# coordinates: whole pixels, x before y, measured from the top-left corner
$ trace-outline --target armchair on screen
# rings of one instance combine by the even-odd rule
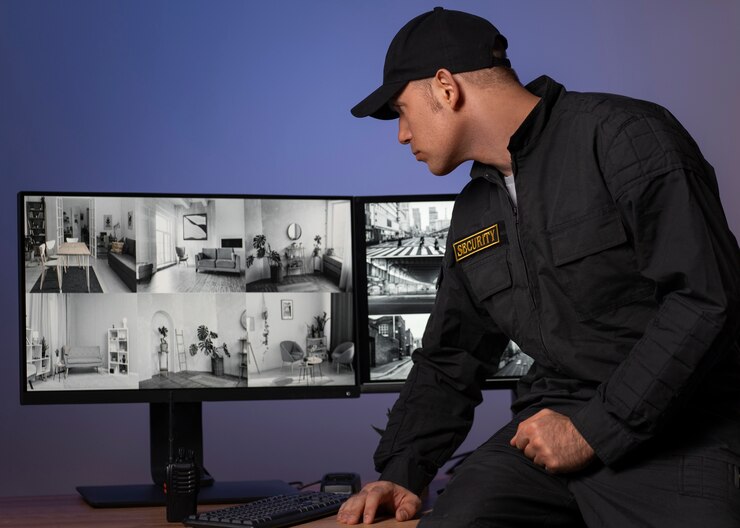
[[[304,357],[304,352],[298,343],[291,341],[282,341],[280,344],[281,356],[284,368],[285,363],[289,363],[291,367],[291,374],[293,371],[293,367],[294,365],[302,362]]]
[[[343,342],[335,348],[331,355],[332,361],[336,366],[337,374],[339,371],[341,366],[349,367],[350,371],[353,371],[353,365],[352,365],[354,354],[354,342]]]
[[[187,263],[189,256],[186,251],[185,247],[177,246],[175,247],[178,263],[177,261],[178,267],[181,262],[185,262],[186,267],[187,267]]]
[[[39,254],[42,268],[40,285],[39,290],[42,291],[44,282],[48,268],[56,268],[57,280],[59,286],[59,291],[62,292],[61,286],[62,282],[61,277],[61,269],[63,265],[60,259],[56,258],[49,258],[47,247],[46,243],[39,245]]]

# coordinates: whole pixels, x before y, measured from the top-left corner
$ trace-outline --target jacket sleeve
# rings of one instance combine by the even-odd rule
[[[604,463],[613,464],[657,433],[702,390],[722,375],[722,364],[740,364],[732,355],[737,355],[738,317],[740,258],[737,243],[724,217],[713,169],[703,158],[694,142],[669,114],[664,118],[639,118],[624,126],[607,150],[604,175],[636,253],[640,273],[655,282],[659,309],[641,338],[607,381],[601,384],[596,396],[572,417],[574,424]]]
[[[495,327],[490,318],[476,308],[454,266],[448,266],[452,236],[450,232],[435,303],[422,339],[422,348],[415,351],[413,357],[414,364],[400,395],[390,414],[387,426],[375,454],[375,463],[381,479],[395,482],[418,494],[434,477],[440,466],[446,462],[464,440],[472,424],[475,408],[481,401],[481,384],[490,373],[490,363],[502,353],[508,341]]]

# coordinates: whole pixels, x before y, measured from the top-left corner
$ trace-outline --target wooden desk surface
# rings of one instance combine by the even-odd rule
[[[86,504],[80,496],[72,495],[59,496],[20,497],[16,498],[0,498],[0,525],[16,528],[33,527],[38,528],[65,527],[96,528],[171,527],[183,526],[179,524],[166,522],[165,507],[99,508],[93,508]],[[370,525],[379,528],[415,528],[419,520],[414,520],[400,523],[390,519]],[[327,528],[348,527],[337,522],[333,516],[299,526],[310,528]],[[199,506],[199,512],[222,507],[216,505]]]

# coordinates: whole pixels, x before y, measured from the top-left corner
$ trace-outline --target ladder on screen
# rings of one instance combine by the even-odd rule
[[[183,334],[182,330],[175,330],[177,354],[179,366],[179,371],[187,371],[186,352],[184,342]]]

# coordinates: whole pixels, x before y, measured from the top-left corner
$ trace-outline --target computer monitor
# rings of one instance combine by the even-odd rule
[[[360,394],[356,354],[355,284],[352,199],[345,197],[101,194],[71,194],[55,192],[21,192],[18,197],[18,216],[21,305],[20,396],[22,404],[149,402],[153,485],[108,489],[94,501],[111,505],[162,502],[165,468],[176,449],[192,450],[202,466],[201,402],[227,400],[330,398],[353,398]],[[202,502],[223,502],[282,491],[280,484],[261,490],[214,486],[204,470]],[[97,490],[86,488],[80,491],[95,496]]]
[[[358,335],[362,390],[366,392],[391,392],[400,390],[412,367],[411,354],[419,347],[436,295],[436,285],[443,257],[454,204],[455,195],[440,195],[355,197],[355,238],[357,242],[357,271]],[[518,378],[528,371],[533,361],[511,340],[500,358],[497,371],[485,382],[484,388],[501,389],[514,388]]]

